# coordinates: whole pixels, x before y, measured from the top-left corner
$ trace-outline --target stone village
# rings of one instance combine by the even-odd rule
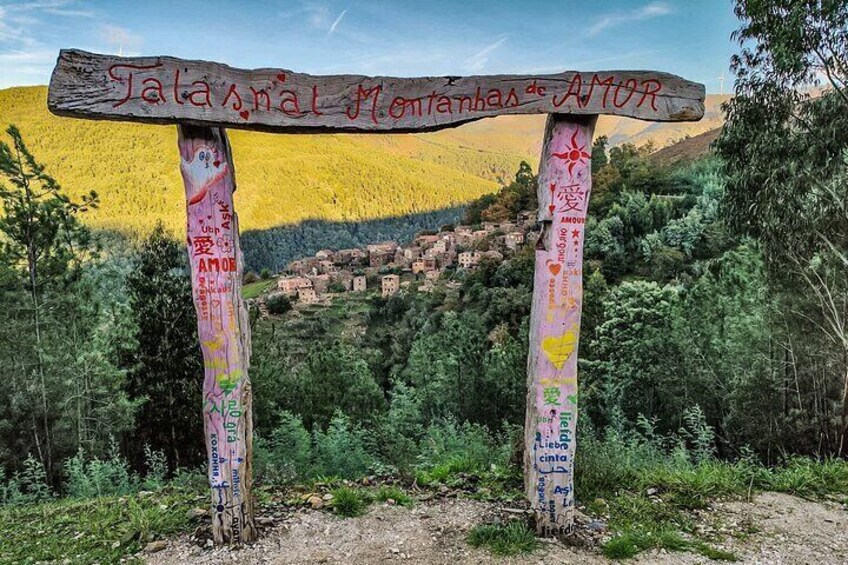
[[[313,256],[292,261],[277,280],[276,288],[258,299],[260,310],[265,315],[264,300],[283,293],[296,304],[315,304],[326,303],[335,295],[342,292],[362,292],[378,289],[384,298],[411,287],[421,292],[431,292],[437,281],[444,278],[448,271],[475,269],[483,260],[501,261],[506,254],[514,253],[528,240],[538,235],[530,232],[536,227],[535,211],[518,213],[514,221],[488,222],[473,226],[465,225],[447,226],[437,233],[421,233],[405,245],[390,241],[368,245],[364,248],[319,251]]]

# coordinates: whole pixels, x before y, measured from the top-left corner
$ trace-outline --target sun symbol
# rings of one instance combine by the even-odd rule
[[[574,167],[579,164],[585,164],[591,157],[591,155],[585,151],[585,144],[578,147],[577,140],[578,131],[575,131],[571,140],[571,146],[565,148],[566,150],[560,153],[552,153],[552,156],[568,162],[568,169],[569,175],[572,175]]]

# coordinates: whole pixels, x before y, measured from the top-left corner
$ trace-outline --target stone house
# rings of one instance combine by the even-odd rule
[[[515,251],[524,241],[524,236],[523,232],[514,231],[508,232],[505,236],[505,245],[509,250]]]
[[[367,288],[367,280],[365,275],[359,275],[353,277],[352,282],[352,292],[365,292]]]
[[[480,258],[480,254],[476,252],[471,251],[469,252],[464,252],[459,254],[458,258],[459,266],[465,269],[469,269],[475,267],[479,264]]]
[[[278,290],[287,295],[293,295],[298,293],[299,288],[304,287],[313,287],[312,283],[308,278],[302,277],[285,277],[278,279],[277,284]]]
[[[412,270],[413,274],[424,273],[434,270],[437,268],[436,260],[432,258],[422,258],[412,263]]]
[[[318,295],[313,287],[300,287],[297,292],[298,302],[306,304],[316,303],[318,300]]]
[[[399,290],[400,286],[400,277],[397,275],[384,275],[381,280],[381,284],[382,296],[385,297],[396,294]]]

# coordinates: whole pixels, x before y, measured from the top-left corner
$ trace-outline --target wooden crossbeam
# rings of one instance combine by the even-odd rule
[[[165,124],[185,124],[284,132],[406,132],[436,130],[492,116],[508,114],[561,114],[584,115],[611,114],[653,121],[697,121],[704,115],[704,86],[667,73],[648,71],[570,71],[557,74],[403,78],[350,75],[314,76],[281,69],[243,70],[212,62],[190,61],[169,57],[146,57],[126,58],[69,50],[61,51],[49,86],[48,107],[55,114],[81,118],[118,120]]]

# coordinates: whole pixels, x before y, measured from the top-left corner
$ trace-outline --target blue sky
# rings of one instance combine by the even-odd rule
[[[240,67],[276,67],[317,74],[348,73],[408,76],[453,74],[544,73],[566,70],[645,69],[668,71],[705,84],[709,93],[719,92],[719,75],[728,76],[728,60],[735,47],[728,36],[737,26],[730,0],[293,0],[234,2],[211,0],[0,0],[0,88],[18,85],[46,84],[60,47],[74,47],[96,52],[130,55],[171,55],[185,58],[213,60]],[[728,78],[724,88],[729,92],[732,81]]]

